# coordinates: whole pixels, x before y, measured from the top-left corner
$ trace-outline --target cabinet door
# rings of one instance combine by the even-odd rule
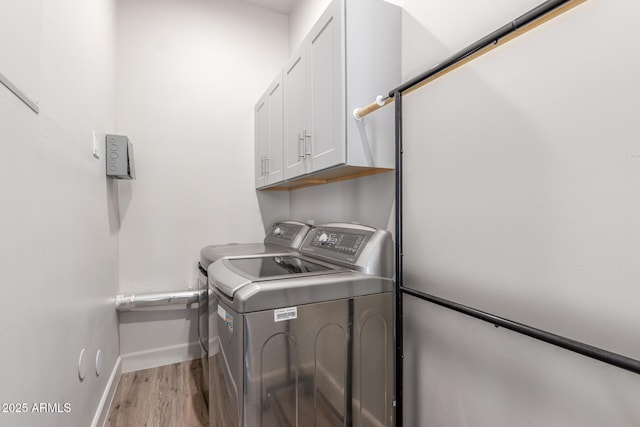
[[[284,103],[285,119],[284,142],[284,177],[287,179],[305,174],[306,170],[303,135],[307,128],[307,110],[306,77],[306,58],[303,48],[291,58],[284,70]]]
[[[279,75],[270,87],[267,93],[268,123],[268,151],[265,163],[265,173],[267,184],[272,184],[284,180],[283,165],[284,132],[283,99],[283,92],[282,75]]]
[[[311,122],[308,129],[309,134],[306,151],[311,158],[312,170],[316,171],[340,164],[345,162],[346,153],[343,127],[345,103],[343,94],[344,70],[344,49],[342,25],[342,1],[334,0],[310,32],[308,39],[309,98],[311,111]]]
[[[256,188],[263,187],[266,183],[265,164],[265,160],[267,156],[268,148],[268,114],[267,97],[266,93],[258,102],[255,107],[255,170]]]

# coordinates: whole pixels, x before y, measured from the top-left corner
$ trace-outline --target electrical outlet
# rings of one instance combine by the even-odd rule
[[[95,368],[96,376],[100,376],[100,375],[102,371],[102,354],[100,349],[97,351],[95,363]]]
[[[85,379],[87,370],[86,355],[86,350],[83,348],[80,353],[78,360],[78,376],[80,381],[82,381]]]
[[[93,157],[95,157],[97,159],[101,158],[100,157],[99,146],[99,142],[95,130],[93,130],[92,133],[92,137],[93,137],[92,141],[93,145]]]

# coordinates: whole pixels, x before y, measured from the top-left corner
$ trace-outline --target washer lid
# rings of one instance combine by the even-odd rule
[[[260,254],[272,252],[282,252],[282,247],[274,248],[265,246],[263,243],[248,243],[244,244],[232,243],[231,244],[217,245],[212,245],[204,247],[200,252],[200,263],[204,269],[207,269],[209,265],[221,258],[229,256],[241,256],[253,254]]]
[[[229,258],[228,263],[239,273],[248,275],[255,279],[267,280],[295,274],[324,272],[335,269],[335,268],[295,256],[291,255],[277,255],[275,256],[270,256],[247,258]]]
[[[292,251],[297,250],[301,245],[311,226],[297,221],[282,221],[274,223],[269,232],[266,236],[263,243],[233,243],[217,245],[210,245],[201,249],[200,254],[200,264],[205,270],[214,262],[223,257],[254,255],[274,253],[291,250]]]
[[[223,258],[213,263],[209,268],[209,281],[220,291],[232,299],[239,289],[251,283],[258,282],[263,283],[267,286],[270,281],[284,280],[330,274],[348,271],[347,269],[315,260],[305,258],[289,253],[279,253],[270,255],[259,255],[240,257]]]

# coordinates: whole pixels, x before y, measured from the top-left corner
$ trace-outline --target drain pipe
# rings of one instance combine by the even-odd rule
[[[167,292],[125,295],[117,295],[115,302],[116,310],[120,312],[126,311],[130,311],[142,308],[160,306],[179,304],[183,304],[187,305],[198,302],[200,290],[190,290],[188,291],[181,291]]]

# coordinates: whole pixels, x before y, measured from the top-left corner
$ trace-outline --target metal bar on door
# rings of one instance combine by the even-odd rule
[[[400,291],[405,294],[424,300],[493,324],[571,351],[629,371],[640,375],[640,361],[559,335],[495,315],[445,299],[409,288],[401,287]]]
[[[402,109],[402,93],[398,92],[394,94],[395,101],[395,160],[396,164],[395,173],[396,182],[395,191],[395,213],[396,221],[395,236],[396,240],[395,255],[396,274],[395,277],[395,290],[394,294],[395,302],[395,329],[394,333],[395,355],[395,380],[394,393],[395,427],[401,427],[403,418],[402,414],[403,402],[403,321],[402,289],[403,283],[403,186],[402,166],[403,162],[402,156],[403,154]]]

